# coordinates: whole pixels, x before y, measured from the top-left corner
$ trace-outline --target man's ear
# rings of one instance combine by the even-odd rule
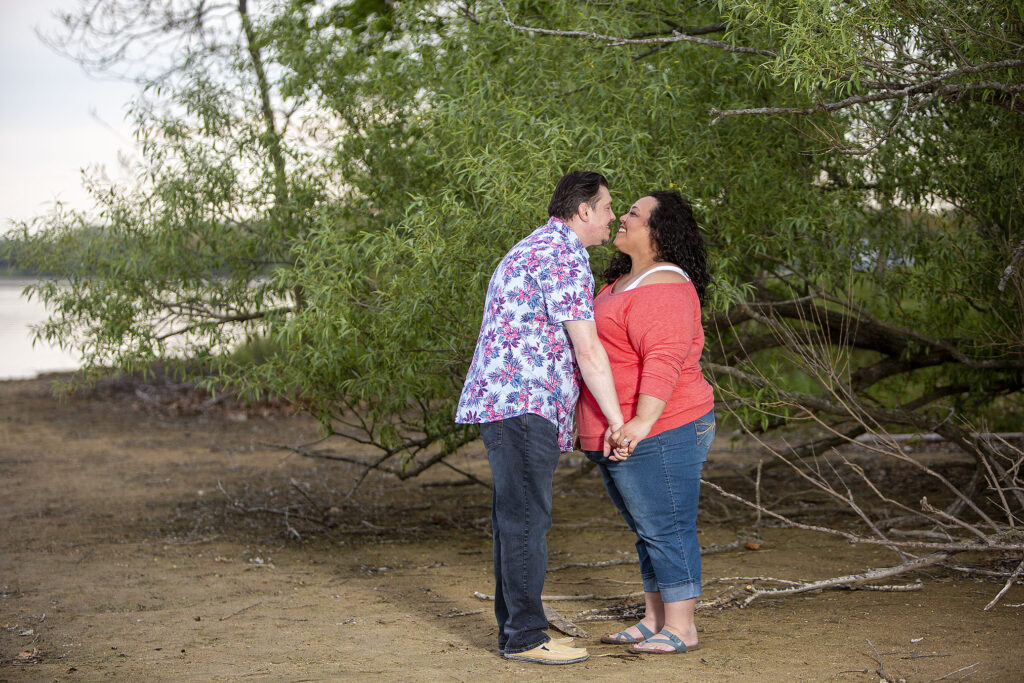
[[[591,208],[588,202],[584,201],[579,204],[577,208],[577,215],[580,219],[584,221],[588,220],[589,214]]]

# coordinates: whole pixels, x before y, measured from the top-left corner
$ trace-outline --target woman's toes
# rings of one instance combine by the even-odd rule
[[[644,641],[635,649],[644,650],[648,652],[671,652],[672,648],[661,643],[651,643]]]

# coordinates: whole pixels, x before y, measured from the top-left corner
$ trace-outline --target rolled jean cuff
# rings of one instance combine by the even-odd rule
[[[662,586],[657,590],[660,590],[662,602],[672,602],[683,601],[695,598],[701,596],[701,582],[693,581],[669,587]],[[645,591],[646,589],[646,580],[645,582]]]
[[[649,576],[642,576],[643,588],[644,592],[658,592],[659,589],[656,577],[653,573]]]

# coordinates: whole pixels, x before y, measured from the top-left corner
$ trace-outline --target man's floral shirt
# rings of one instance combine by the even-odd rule
[[[579,376],[569,339],[562,322],[576,320],[594,320],[593,299],[594,282],[585,248],[571,228],[558,218],[553,218],[522,240],[506,254],[491,277],[486,297],[482,324],[474,356],[460,398],[454,421],[465,424],[492,422],[531,413],[544,417],[557,426],[560,449],[564,452],[572,450],[573,419],[580,386]]]

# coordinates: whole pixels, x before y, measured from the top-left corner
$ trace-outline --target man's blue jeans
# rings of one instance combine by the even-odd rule
[[[547,564],[546,535],[551,525],[552,481],[560,453],[556,426],[539,415],[525,415],[480,425],[481,435],[487,451],[493,479],[492,503],[493,556],[495,580],[495,613],[498,625],[498,647],[501,652],[511,654],[522,652],[547,642],[549,638],[544,631],[548,626],[541,600]]]
[[[618,462],[605,459],[600,451],[586,451],[587,457],[599,465],[609,496],[630,528],[637,534],[636,543],[644,592],[659,592],[664,603],[691,599],[701,595],[701,559],[696,526],[701,472],[715,434],[715,416],[713,410],[695,421],[642,440],[628,459]]]

